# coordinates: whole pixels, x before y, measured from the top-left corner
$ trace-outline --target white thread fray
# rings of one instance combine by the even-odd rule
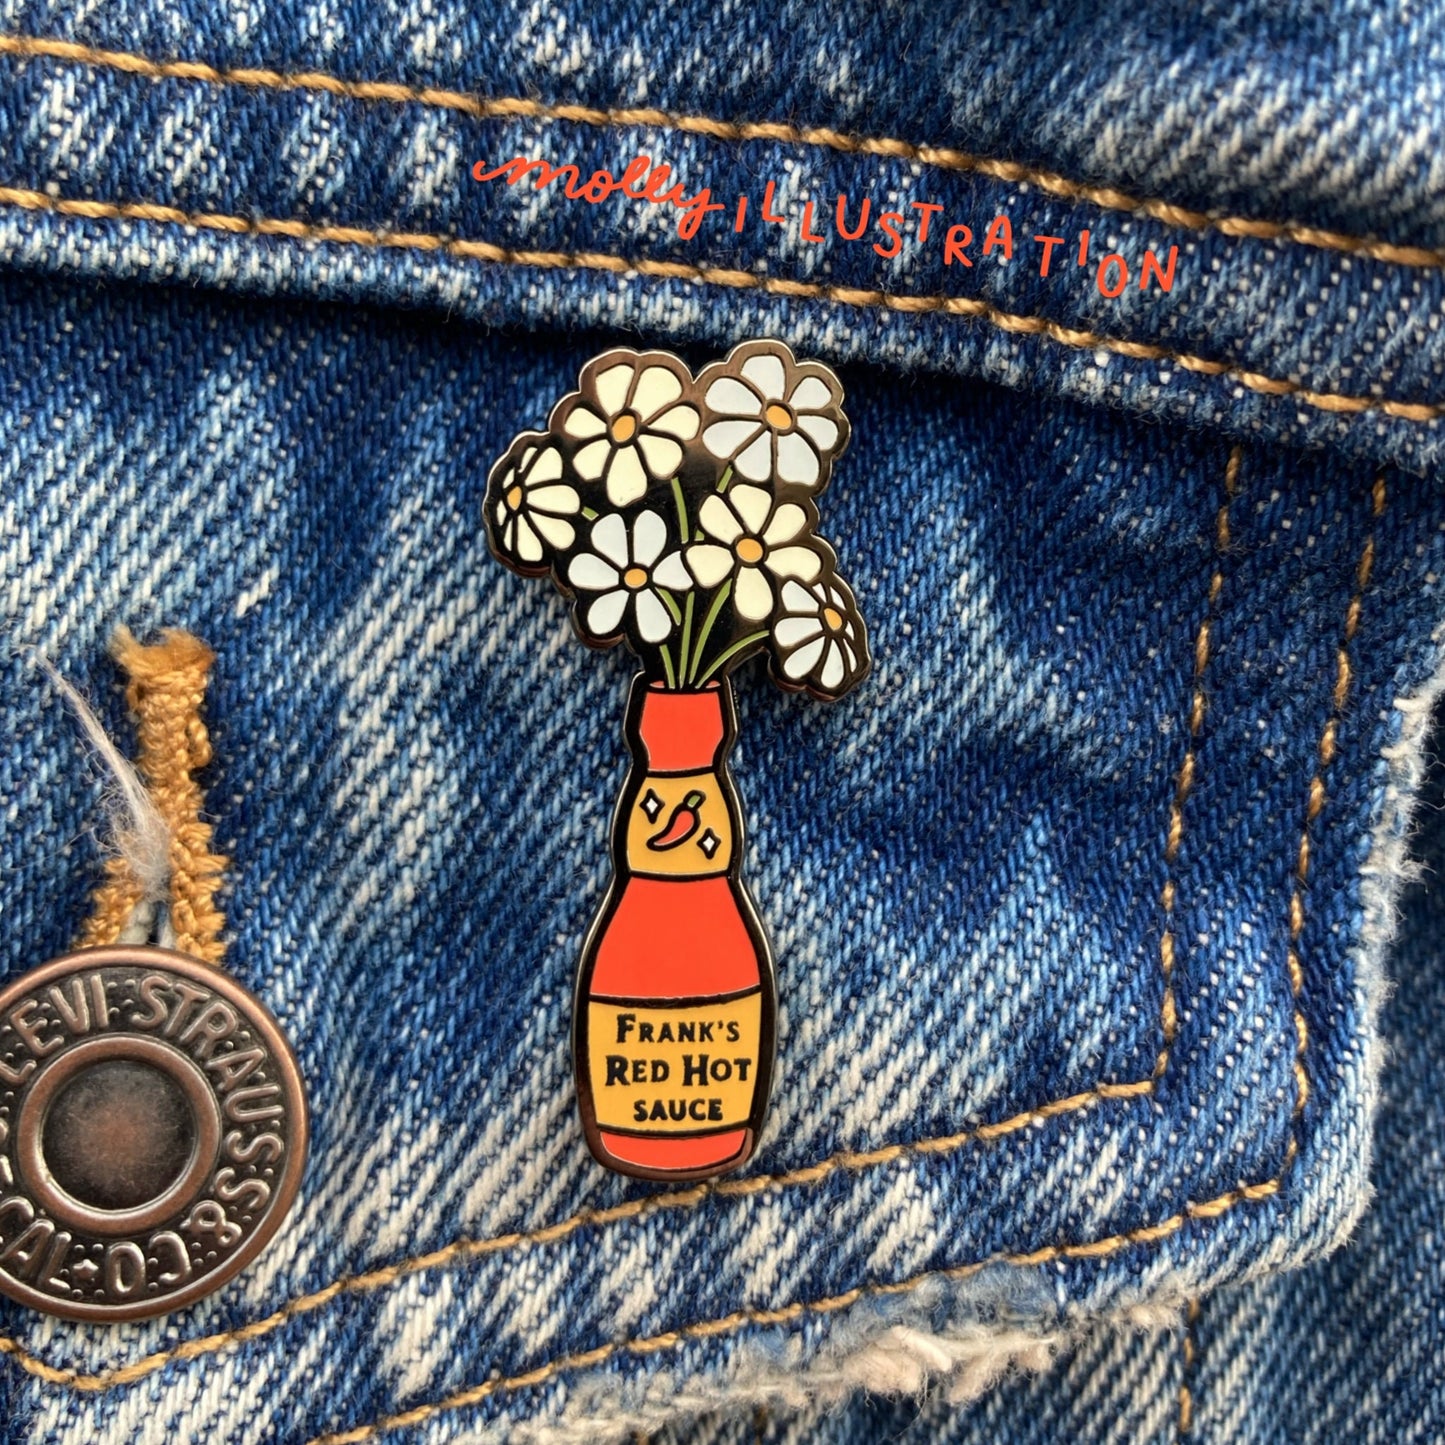
[[[936,1389],[952,1405],[964,1405],[982,1396],[1008,1373],[1039,1373],[1051,1367],[1063,1353],[1100,1329],[1122,1336],[1178,1333],[1179,1307],[1159,1305],[1127,1310],[1091,1325],[1084,1323],[1050,1333],[975,1325],[948,1332],[934,1332],[903,1325],[892,1326],[857,1349],[794,1372],[782,1361],[741,1360],[726,1384],[679,1386],[669,1374],[650,1381],[643,1398],[619,1410],[613,1402],[618,1382],[609,1380],[575,1390],[561,1419],[511,1421],[465,1435],[468,1442],[528,1440],[536,1445],[604,1445],[608,1442],[629,1442],[689,1419],[745,1416],[758,1407],[781,1416],[838,1407],[857,1391],[922,1400]]]
[[[141,901],[134,919],[119,943],[145,942],[147,938],[128,936],[138,929],[148,936],[152,917],[169,901],[171,873],[170,856],[171,833],[136,769],[119,750],[83,697],[42,653],[32,649],[32,658],[70,707],[110,779],[105,799],[109,827],[100,840],[105,850],[124,858],[141,889]]]
[[[1423,869],[1410,851],[1418,825],[1417,806],[1429,765],[1427,753],[1435,712],[1445,694],[1445,627],[1443,623],[1430,636],[1438,660],[1435,672],[1415,695],[1394,698],[1393,707],[1400,716],[1399,739],[1381,749],[1380,761],[1388,773],[1381,813],[1373,830],[1369,854],[1360,869],[1360,898],[1363,914],[1359,943],[1354,951],[1356,988],[1363,1004],[1365,1049],[1362,1085],[1364,1115],[1368,1122],[1359,1169],[1363,1184],[1330,1243],[1333,1248],[1347,1243],[1373,1199],[1374,1121],[1380,1098],[1380,1077],[1385,1065],[1388,1046],[1380,1032],[1380,1015],[1392,989],[1386,970],[1387,953],[1400,923],[1399,900],[1404,887],[1422,877]]]

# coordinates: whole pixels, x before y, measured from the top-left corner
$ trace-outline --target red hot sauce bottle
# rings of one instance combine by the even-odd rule
[[[573,1039],[576,1081],[588,1145],[599,1163],[641,1178],[684,1180],[716,1175],[744,1164],[756,1146],[769,1096],[776,1041],[776,989],[770,949],[740,873],[743,833],[739,800],[726,763],[737,733],[733,695],[727,678],[693,692],[670,690],[639,675],[630,689],[625,734],[633,760],[611,826],[614,879],[585,944],[574,1006]]]

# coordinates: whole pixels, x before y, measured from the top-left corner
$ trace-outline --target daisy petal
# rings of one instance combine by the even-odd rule
[[[759,423],[753,420],[731,420],[712,424],[703,433],[704,446],[715,456],[731,457],[759,432]]]
[[[743,528],[734,512],[720,494],[712,493],[705,498],[699,510],[699,522],[706,533],[724,543],[733,544],[743,533]]]
[[[729,548],[710,544],[693,544],[686,549],[686,560],[693,576],[702,587],[714,587],[731,572],[735,557]]]
[[[597,636],[606,637],[615,634],[619,628],[629,594],[620,588],[602,595],[589,607],[586,618],[588,629]]]
[[[600,591],[616,587],[620,580],[619,572],[598,556],[585,552],[577,555],[570,562],[567,575],[569,583],[574,587],[590,591]],[[593,536],[594,545],[597,540],[595,529]]]
[[[839,428],[830,418],[814,414],[799,415],[797,422],[799,429],[807,433],[821,451],[829,451],[836,445],[839,435]]]
[[[786,608],[791,612],[804,612],[816,615],[819,610],[819,600],[798,582],[788,581],[783,585],[782,596]]]
[[[769,400],[779,400],[783,398],[785,385],[785,372],[782,360],[776,354],[762,353],[750,357],[741,367],[741,375],[750,382]]]
[[[700,424],[700,415],[696,409],[690,406],[675,406],[649,421],[647,425],[649,430],[663,432],[680,440],[690,440],[696,435]]]
[[[759,534],[767,521],[772,504],[772,497],[767,490],[754,486],[740,485],[732,488],[728,496],[729,504],[742,521],[748,532],[755,535]]]
[[[620,514],[610,513],[601,518],[593,529],[591,536],[592,545],[609,561],[622,570],[628,565],[629,556],[626,526]]]
[[[813,637],[821,636],[823,630],[821,620],[815,616],[807,617],[786,617],[778,621],[773,630],[774,638],[780,646],[786,649],[794,648]]]
[[[766,428],[752,443],[736,456],[733,464],[738,473],[754,481],[764,481],[769,478],[772,458],[772,435]]]
[[[755,567],[743,567],[738,572],[733,596],[738,616],[749,621],[757,621],[767,617],[772,608],[772,591],[762,571]]]
[[[661,554],[667,542],[667,528],[661,517],[654,511],[644,511],[636,519],[633,531],[631,560],[640,566],[650,568]]]
[[[584,481],[595,482],[600,478],[605,467],[610,451],[609,441],[604,437],[584,445],[575,455],[573,463],[578,474]]]
[[[762,540],[768,545],[774,547],[790,541],[803,531],[807,522],[806,512],[795,503],[784,503],[776,509],[762,536]]]
[[[765,557],[765,566],[778,577],[796,578],[807,583],[815,580],[821,571],[822,562],[819,554],[811,549],[803,546],[788,546],[770,550]]]
[[[650,643],[662,642],[669,634],[672,627],[671,617],[656,592],[649,588],[637,593],[635,605],[639,632],[643,639]]]
[[[615,506],[625,506],[641,498],[647,490],[648,479],[636,447],[630,445],[618,448],[607,476],[606,490],[609,501]]]
[[[659,585],[671,591],[689,591],[693,584],[693,576],[688,570],[681,551],[674,551],[658,563],[653,570],[653,579]]]
[[[779,479],[786,482],[812,487],[817,482],[820,472],[819,460],[816,453],[803,437],[794,432],[779,436],[777,450]]]
[[[593,380],[596,396],[605,414],[610,417],[622,410],[625,404],[634,369],[631,364],[624,362],[613,366],[597,374]]]
[[[803,377],[795,389],[789,403],[795,411],[815,411],[825,408],[834,401],[830,390],[821,378],[814,375]]]
[[[543,557],[543,549],[537,536],[526,518],[519,515],[517,519],[516,532],[516,552],[522,561],[530,563],[540,562]]]
[[[801,647],[786,657],[783,663],[783,673],[791,679],[798,679],[807,675],[819,660],[826,645],[826,639],[821,636]]]
[[[570,547],[575,539],[575,530],[571,523],[559,517],[534,511],[531,518],[531,523],[539,535],[554,548],[563,549]]]
[[[585,405],[578,405],[568,415],[563,425],[564,434],[578,439],[593,438],[603,435],[607,430],[605,421]]]
[[[763,405],[756,393],[734,377],[723,377],[711,383],[705,397],[707,405],[714,411],[726,416],[761,416]]]
[[[827,689],[834,689],[841,683],[845,675],[845,670],[840,646],[835,641],[826,650],[826,655],[820,679],[822,686]]]
[[[562,462],[560,453],[556,447],[548,447],[537,461],[530,471],[527,484],[529,488],[539,484],[559,480],[562,474]]]
[[[684,454],[681,446],[669,438],[655,435],[648,432],[643,432],[638,435],[637,445],[641,452],[645,463],[651,475],[661,481],[674,476]]]
[[[533,511],[544,511],[561,516],[575,515],[580,509],[580,496],[573,487],[563,484],[547,484],[528,489],[526,496],[528,508]]]
[[[642,369],[632,400],[632,409],[645,421],[678,399],[682,394],[682,385],[674,373],[664,367],[650,366]]]

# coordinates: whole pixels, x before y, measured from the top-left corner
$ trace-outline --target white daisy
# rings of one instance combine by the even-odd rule
[[[783,609],[772,630],[782,676],[793,683],[809,683],[825,693],[837,694],[856,681],[864,669],[866,656],[861,626],[853,604],[839,578],[827,577],[807,586],[791,579],[782,585]]]
[[[701,420],[697,407],[679,401],[692,379],[680,362],[665,354],[618,350],[599,358],[582,371],[580,392],[563,400],[552,428],[581,444],[571,461],[579,477],[586,482],[605,480],[607,498],[614,506],[625,506],[642,498],[650,482],[664,482],[675,476],[683,458],[683,443],[696,436]]]
[[[631,610],[639,637],[652,645],[666,640],[675,626],[673,615],[657,590],[686,591],[693,584],[679,550],[661,557],[668,538],[666,525],[658,514],[647,510],[637,516],[630,535],[621,514],[607,513],[593,526],[589,540],[594,551],[579,553],[571,559],[566,579],[578,591],[596,594],[581,613],[587,633],[599,640],[615,637],[623,627],[625,616]]]
[[[698,520],[703,532],[716,541],[691,544],[684,550],[690,572],[703,587],[713,587],[735,570],[733,601],[738,617],[753,622],[767,617],[773,608],[773,591],[767,572],[779,579],[795,578],[810,583],[823,570],[820,553],[794,540],[806,536],[809,519],[801,506],[789,501],[776,506],[772,494],[762,487],[735,485],[727,494],[708,494],[699,509]]]
[[[493,478],[493,535],[505,557],[527,566],[537,566],[545,561],[547,549],[564,550],[572,545],[576,535],[573,523],[567,519],[579,514],[582,502],[576,488],[562,481],[564,462],[556,445],[541,445],[538,439],[528,437],[512,449]]]
[[[815,488],[825,483],[833,457],[842,451],[850,430],[841,409],[842,387],[830,370],[816,363],[798,364],[787,346],[770,340],[736,347],[726,361],[706,368],[697,380],[710,416],[701,438],[710,454],[729,463],[740,476],[757,483],[772,480]]]

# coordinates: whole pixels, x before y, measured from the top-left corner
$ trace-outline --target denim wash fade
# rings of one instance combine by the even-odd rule
[[[175,1317],[109,1331],[0,1309],[0,1438],[10,1441],[604,1440],[667,1429],[680,1439],[896,1430],[917,1410],[960,1437],[1152,1439],[1199,1438],[1289,1439],[1300,1400],[1333,1422],[1382,1375],[1353,1298],[1402,1289],[1385,1267],[1320,1262],[1358,1226],[1404,1261],[1429,1180],[1386,1162],[1369,1205],[1387,967],[1429,974],[1419,943],[1387,965],[1445,627],[1445,185],[1445,12],[1332,3],[1291,19],[1264,5],[1212,5],[1184,19],[1138,6],[935,9],[697,6],[207,6],[146,1],[105,8],[7,4],[0,19],[0,714],[0,938],[6,979],[70,945],[99,872],[104,782],[26,649],[40,649],[129,736],[106,640],[116,627],[188,626],[217,650],[208,794],[230,870],[228,965],[286,1024],[310,1085],[316,1132],[298,1209],[267,1255],[225,1291]],[[576,647],[560,599],[507,577],[488,555],[479,514],[488,465],[609,344],[667,345],[698,366],[761,334],[839,366],[854,434],[825,506],[870,626],[876,670],[856,695],[825,708],[741,673],[736,773],[749,824],[746,870],[779,959],[780,1062],[768,1132],[742,1178],[672,1191],[599,1172],[576,1127],[567,1045],[572,970],[607,876],[606,825],[622,772],[627,659]],[[472,164],[536,156],[616,173],[641,152],[728,204],[688,242],[662,207],[472,181]],[[935,237],[887,258],[828,229],[838,195],[976,230],[1010,216],[1016,251],[949,264]],[[1088,229],[1092,256],[1178,252],[1172,285],[1107,297],[1075,256]],[[1425,1416],[1445,1349],[1439,1318],[1415,1315],[1420,1363],[1383,1420]],[[1392,1004],[1397,1038],[1436,1037],[1425,985]],[[1000,1367],[1058,1365],[959,1412]],[[935,1393],[924,1406],[845,1401],[859,1387]],[[1428,1096],[1421,1043],[1390,1098]],[[1305,1320],[1330,1320],[1336,1350],[1326,1371]],[[1033,234],[1069,238],[1045,278]],[[767,181],[782,223],[755,220]],[[808,200],[826,243],[800,234]]]

